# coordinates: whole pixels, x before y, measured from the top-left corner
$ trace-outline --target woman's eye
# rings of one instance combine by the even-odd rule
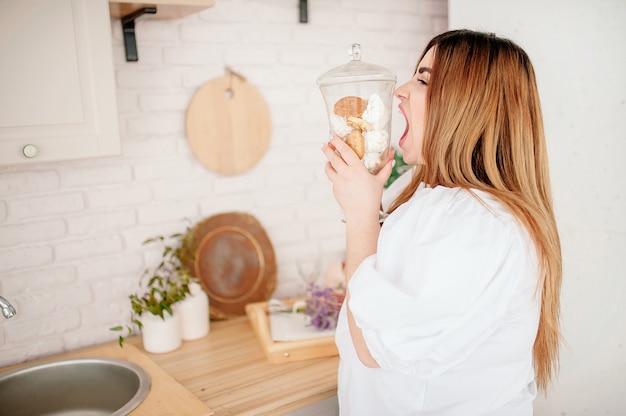
[[[418,83],[419,83],[423,85],[427,85],[429,84],[425,81],[427,80],[419,79],[420,78],[417,79]]]

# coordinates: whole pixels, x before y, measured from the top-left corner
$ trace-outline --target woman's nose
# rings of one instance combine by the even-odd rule
[[[399,99],[407,98],[407,93],[405,88],[406,84],[403,84],[396,88],[396,89],[394,92],[394,96]]]

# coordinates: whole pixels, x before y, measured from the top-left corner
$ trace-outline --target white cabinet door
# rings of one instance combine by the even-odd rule
[[[120,146],[112,55],[111,29],[107,0],[0,0],[0,165],[7,165],[76,159],[119,154]]]

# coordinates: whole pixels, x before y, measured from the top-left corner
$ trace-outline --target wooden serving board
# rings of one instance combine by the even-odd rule
[[[199,89],[191,100],[186,117],[186,134],[193,153],[206,168],[215,172],[226,175],[238,174],[250,169],[258,163],[268,149],[271,136],[271,119],[269,109],[261,94],[241,76],[231,73],[231,75],[210,80]]]
[[[278,364],[323,357],[330,357],[338,355],[338,351],[335,344],[334,336],[330,336],[319,338],[295,341],[281,342],[276,342],[272,340],[269,320],[269,315],[268,302],[258,302],[246,304],[246,312],[254,332],[259,342],[264,353],[270,362],[274,364]]]

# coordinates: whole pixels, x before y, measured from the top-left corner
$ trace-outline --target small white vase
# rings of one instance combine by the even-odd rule
[[[173,316],[164,311],[164,320],[159,316],[148,313],[144,313],[140,318],[143,325],[142,331],[143,343],[144,348],[147,352],[154,353],[165,353],[175,350],[181,346],[182,342],[182,331],[180,317],[175,312]]]
[[[189,284],[190,294],[183,300],[175,304],[175,314],[180,315],[182,330],[182,340],[195,340],[206,336],[209,332],[210,319],[209,316],[209,301],[208,297],[202,288],[200,284],[194,282]]]

